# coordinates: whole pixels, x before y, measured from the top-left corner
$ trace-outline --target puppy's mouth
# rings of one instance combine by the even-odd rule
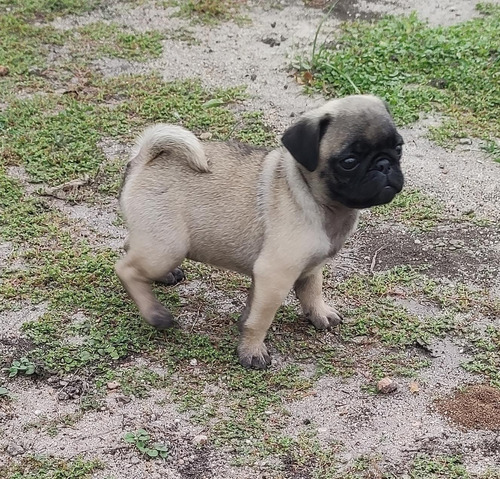
[[[396,195],[400,192],[402,188],[397,186],[390,185],[386,185],[375,195],[371,197],[367,198],[353,198],[341,197],[337,200],[349,208],[358,209],[364,209],[369,208],[380,205],[386,204],[392,201]]]
[[[375,202],[371,205],[374,206],[389,203],[395,196],[400,190],[396,189],[394,186],[388,185],[387,184],[380,192],[374,200]]]

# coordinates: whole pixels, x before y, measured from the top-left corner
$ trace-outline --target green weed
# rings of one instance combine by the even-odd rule
[[[99,461],[95,460],[88,461],[81,458],[77,458],[72,460],[67,460],[45,457],[34,456],[30,457],[24,457],[20,462],[13,462],[4,466],[0,466],[0,476],[7,479],[89,479],[93,473],[103,468],[103,464]]]
[[[10,378],[20,375],[24,375],[29,376],[34,374],[36,368],[35,364],[24,357],[23,357],[18,360],[14,360],[9,368],[6,369]]]
[[[124,441],[128,443],[132,444],[143,454],[149,458],[158,458],[165,459],[168,455],[168,450],[166,446],[152,441],[151,437],[149,433],[143,429],[141,429],[134,432],[129,432],[124,435]]]

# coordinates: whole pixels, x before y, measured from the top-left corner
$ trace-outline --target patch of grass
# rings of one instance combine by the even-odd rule
[[[421,356],[411,355],[400,353],[394,353],[390,354],[381,354],[379,358],[374,359],[371,365],[371,372],[375,380],[381,379],[387,376],[392,376],[415,377],[418,373],[419,370],[430,366],[431,362],[429,359],[423,359]]]
[[[99,461],[95,460],[88,461],[81,458],[77,458],[72,460],[66,460],[53,458],[33,456],[31,457],[25,457],[20,461],[4,466],[0,466],[0,476],[7,479],[89,479],[93,473],[103,468],[103,464]]]
[[[200,21],[204,23],[213,23],[222,20],[227,20],[232,19],[238,10],[238,3],[234,0],[186,0],[179,2],[172,2],[180,7],[180,15],[193,18],[193,15]]]
[[[436,225],[442,216],[443,210],[442,206],[437,203],[435,199],[417,190],[408,189],[403,191],[395,197],[391,203],[373,208],[372,213],[376,217],[385,220],[397,221],[420,231],[427,231]]]
[[[462,365],[466,370],[484,375],[489,379],[490,385],[500,389],[500,329],[490,325],[483,334],[472,334],[469,338],[472,342],[474,357],[469,361]]]
[[[313,431],[306,431],[300,434],[296,440],[288,440],[285,438],[280,438],[279,443],[285,454],[285,477],[307,477],[313,479],[334,478],[338,478],[338,462],[336,458],[336,454],[340,446],[334,442],[327,445],[321,445]]]
[[[391,296],[396,291],[401,295],[401,286],[407,286],[413,289],[409,295],[422,294],[435,283],[411,268],[405,268],[397,267],[387,272],[379,273],[373,276],[357,275],[351,277],[336,286],[344,302],[349,304],[348,315],[352,320],[344,325],[341,329],[341,335],[346,341],[358,336],[369,336],[387,345],[399,347],[407,346],[421,342],[427,343],[432,336],[440,336],[454,328],[453,316],[449,314],[427,318],[423,321],[392,300]]]
[[[166,386],[166,380],[163,376],[144,366],[129,366],[125,367],[114,368],[102,373],[96,380],[96,386],[103,389],[107,383],[111,381],[115,381],[119,383],[121,392],[127,396],[132,396],[136,398],[144,398],[149,396],[149,392],[151,388],[160,388]]]
[[[161,56],[163,35],[156,31],[135,32],[115,24],[107,24],[103,22],[92,23],[74,30],[58,30],[49,25],[34,24],[22,16],[11,12],[0,16],[0,31],[2,31],[2,42],[0,46],[0,65],[7,67],[10,73],[1,81],[0,98],[9,96],[12,91],[17,89],[46,91],[67,86],[72,76],[71,70],[79,72],[86,65],[98,58],[107,57],[123,58],[130,60],[143,61]],[[50,53],[52,57],[49,62]]]
[[[87,57],[103,56],[142,61],[160,56],[163,49],[162,45],[163,35],[156,31],[134,32],[114,24],[108,24],[101,22],[97,22],[78,28],[73,39],[74,44],[72,48],[76,54],[82,55],[80,51],[83,46],[87,51],[83,53]]]
[[[260,143],[272,143],[275,137],[265,126],[260,118],[252,118],[248,125],[244,118],[241,123],[225,105],[244,100],[245,96],[242,90],[237,88],[205,91],[197,81],[187,81],[165,83],[157,76],[123,76],[107,79],[89,74],[78,95],[38,95],[28,99],[11,99],[8,109],[0,114],[0,129],[3,140],[0,144],[0,157],[8,164],[23,164],[32,181],[59,184],[86,174],[94,177],[104,169],[104,175],[108,173],[104,155],[97,146],[102,137],[131,141],[131,131],[135,135],[147,124],[160,121],[180,124],[196,132],[210,131],[215,139],[243,139],[251,135],[254,140]],[[208,109],[203,106],[207,101],[216,99],[217,104]],[[111,165],[115,173],[117,165]]]
[[[0,30],[2,33],[2,41],[0,44],[0,65],[5,66],[9,68],[9,76],[1,81],[8,82],[11,76],[26,75],[30,73],[36,75],[37,71],[47,65],[46,59],[49,52],[49,45],[53,45],[62,46],[67,37],[66,33],[58,31],[52,27],[33,25],[12,14],[0,14]]]
[[[496,40],[500,33],[500,7],[490,4],[479,4],[478,9],[483,13],[482,17],[452,26],[431,27],[413,14],[408,17],[387,17],[375,23],[361,22],[346,23],[342,25],[342,33],[333,44],[325,44],[314,50],[310,61],[300,59],[298,66],[304,74],[304,81],[313,89],[334,97],[358,93],[371,93],[379,95],[388,101],[398,123],[407,124],[417,120],[421,112],[441,112],[446,118],[443,124],[432,129],[431,136],[446,146],[454,145],[456,138],[473,136],[482,139],[489,144],[500,137],[500,91],[498,85],[500,70],[499,53]]]
[[[413,461],[409,474],[412,479],[420,479],[425,477],[427,479],[437,479],[441,478],[456,479],[462,478],[467,479],[471,477],[467,472],[462,460],[459,456],[439,456],[433,457],[426,455],[418,455]]]
[[[91,11],[95,9],[102,3],[101,0],[0,0],[0,13],[8,12],[18,17],[30,20],[47,21],[52,19],[57,16],[76,15]]]

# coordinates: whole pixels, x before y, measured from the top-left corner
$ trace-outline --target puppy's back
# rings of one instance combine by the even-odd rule
[[[131,161],[120,199],[121,207],[129,227],[131,242],[136,238],[167,238],[181,234],[189,244],[187,257],[220,266],[249,274],[253,263],[260,249],[263,235],[263,225],[258,213],[257,197],[262,163],[269,150],[233,142],[199,142],[193,134],[182,128],[162,125],[146,131],[139,143],[137,152]]]

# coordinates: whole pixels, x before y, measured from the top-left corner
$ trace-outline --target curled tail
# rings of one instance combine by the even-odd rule
[[[162,153],[168,153],[183,156],[190,167],[194,170],[200,172],[210,172],[209,166],[201,143],[194,134],[182,127],[168,124],[157,124],[146,129],[139,139],[130,164],[132,168],[137,165],[145,165]]]

